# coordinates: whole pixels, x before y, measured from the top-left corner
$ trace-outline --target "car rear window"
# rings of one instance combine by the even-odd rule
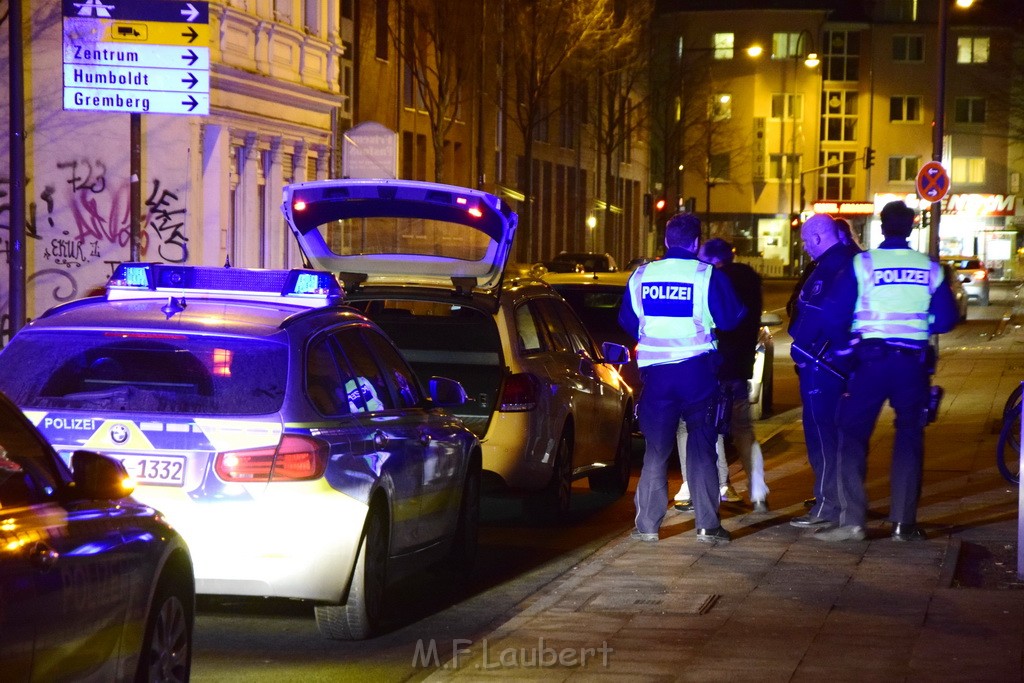
[[[223,337],[103,332],[47,331],[23,331],[12,340],[0,357],[0,388],[21,408],[123,410],[136,412],[202,415],[256,415],[276,412],[282,407],[287,377],[287,346],[273,341]]]

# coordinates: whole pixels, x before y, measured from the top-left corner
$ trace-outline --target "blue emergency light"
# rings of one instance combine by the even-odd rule
[[[227,268],[132,262],[119,264],[107,284],[107,300],[114,300],[165,298],[172,295],[194,299],[225,298],[251,300],[314,307],[330,305],[343,298],[344,292],[336,277],[329,272],[301,269],[282,270]]]

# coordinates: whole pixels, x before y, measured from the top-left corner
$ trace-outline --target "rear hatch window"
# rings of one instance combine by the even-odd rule
[[[24,331],[18,334],[6,348],[0,370],[0,389],[22,408],[102,410],[129,410],[134,412],[200,415],[263,415],[279,411],[283,403],[287,374],[287,347],[275,341],[221,337],[92,331]]]
[[[460,381],[467,393],[469,401],[453,410],[477,436],[484,436],[501,385],[502,371],[501,342],[493,315],[471,307],[445,302],[394,300],[350,301],[383,329],[410,363],[419,377],[441,376]]]

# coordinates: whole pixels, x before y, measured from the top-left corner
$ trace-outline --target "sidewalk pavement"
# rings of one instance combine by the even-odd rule
[[[757,424],[763,446],[771,512],[752,514],[747,504],[722,504],[723,525],[734,535],[729,545],[710,546],[696,542],[692,513],[668,512],[657,544],[634,541],[625,532],[520,605],[518,611],[480,641],[469,642],[427,680],[475,680],[500,677],[526,680],[756,681],[1021,681],[1024,670],[1024,584],[1016,580],[1018,490],[1001,479],[993,463],[1002,403],[1024,375],[1024,331],[1004,323],[1001,335],[991,339],[962,336],[943,347],[936,380],[947,391],[939,420],[927,428],[925,476],[918,520],[930,536],[925,542],[893,542],[888,535],[888,473],[893,431],[891,410],[884,409],[873,438],[868,472],[869,516],[867,541],[829,544],[809,538],[810,532],[791,527],[789,520],[806,512],[802,500],[811,494],[799,409]],[[987,553],[1004,558],[981,572],[975,560]],[[965,587],[991,573],[1001,571],[1004,579]],[[745,489],[745,477],[733,475],[738,491]],[[967,353],[983,345],[985,354]]]

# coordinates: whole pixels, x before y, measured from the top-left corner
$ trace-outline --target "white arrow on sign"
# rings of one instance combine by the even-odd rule
[[[186,3],[187,9],[180,10],[180,13],[188,22],[195,21],[199,14],[199,11],[190,3]]]

